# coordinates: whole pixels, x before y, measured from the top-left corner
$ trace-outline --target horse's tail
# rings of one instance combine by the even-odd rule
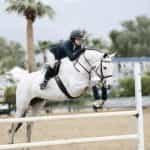
[[[16,93],[16,117],[25,117],[29,108],[29,104],[30,100],[28,99],[30,99],[29,94],[30,96],[29,92],[30,88],[29,90],[30,84],[29,86],[26,80],[22,81],[20,81],[17,86]],[[17,132],[17,131],[22,125],[21,121],[20,124],[19,122],[15,128],[15,132]]]

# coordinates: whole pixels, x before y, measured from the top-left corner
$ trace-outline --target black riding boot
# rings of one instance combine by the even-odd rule
[[[40,88],[41,90],[45,89],[50,78],[52,78],[54,75],[53,67],[52,69],[50,66],[48,66],[44,77],[44,81],[40,84]]]
[[[60,63],[60,61],[59,61],[55,63],[53,68],[52,68],[49,66],[48,66],[44,77],[44,81],[40,84],[40,89],[42,90],[46,88],[47,84],[50,79],[51,78],[57,75],[59,71]]]

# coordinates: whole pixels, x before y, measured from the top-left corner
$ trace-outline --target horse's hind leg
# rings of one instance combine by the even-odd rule
[[[32,124],[34,124],[30,122],[28,123],[27,124],[26,131],[27,141],[28,143],[31,142],[31,138],[32,130]],[[29,150],[29,148],[25,149],[28,150]]]
[[[10,137],[10,139],[9,144],[13,144],[14,142],[14,138],[15,134],[21,126],[23,124],[21,123],[12,123],[11,128],[9,131]],[[26,113],[26,111],[22,112],[17,113],[19,112],[16,113],[16,118],[23,117],[25,117]]]
[[[42,100],[35,98],[37,99],[33,99],[36,101],[31,104],[33,105],[30,104],[32,108],[31,107],[32,112],[32,116],[37,116],[39,110],[45,105],[46,101]],[[26,138],[28,143],[31,142],[31,136],[32,132],[33,122],[29,122],[28,124],[27,122],[26,133]],[[29,150],[29,148],[25,149],[28,150]],[[36,102],[37,100],[37,104]]]

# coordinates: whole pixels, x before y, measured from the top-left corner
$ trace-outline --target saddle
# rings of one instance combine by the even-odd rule
[[[64,84],[62,80],[61,79],[58,74],[61,62],[62,61],[57,61],[55,64],[53,69],[55,80],[58,86],[63,93],[70,99],[73,99],[78,97],[75,97],[71,96]]]
[[[59,61],[57,61],[54,65],[53,69],[49,64],[45,64],[44,69],[47,70],[46,75],[47,76],[49,76],[51,78],[57,75],[58,74],[61,62]]]

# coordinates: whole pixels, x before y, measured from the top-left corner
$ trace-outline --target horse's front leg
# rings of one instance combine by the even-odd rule
[[[98,109],[103,109],[103,108],[105,101],[103,100],[96,100],[98,101],[94,102],[93,106],[92,106],[94,111],[97,112],[98,112]]]

